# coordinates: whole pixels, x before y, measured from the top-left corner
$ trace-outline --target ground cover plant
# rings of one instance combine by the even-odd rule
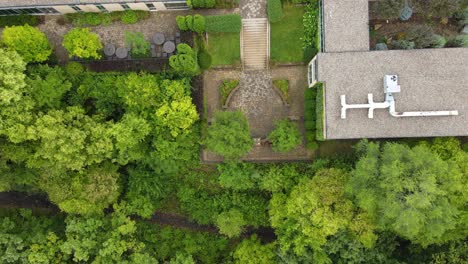
[[[274,87],[280,91],[282,96],[286,103],[290,103],[289,86],[289,81],[285,79],[280,79],[278,80],[273,80],[273,83]]]
[[[284,17],[281,21],[271,24],[270,42],[271,44],[271,60],[274,62],[282,63],[291,62],[302,62],[304,58],[303,37],[305,33],[303,25],[303,16],[306,8],[285,4],[283,8]],[[312,24],[307,27],[313,27]]]
[[[239,84],[239,80],[224,80],[220,86],[219,88],[221,105],[225,105],[228,98],[231,93]]]

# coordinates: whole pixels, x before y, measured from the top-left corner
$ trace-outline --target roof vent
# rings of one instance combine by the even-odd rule
[[[385,75],[384,80],[384,93],[400,93],[401,89],[400,90],[400,85],[398,85],[398,76],[396,75]]]

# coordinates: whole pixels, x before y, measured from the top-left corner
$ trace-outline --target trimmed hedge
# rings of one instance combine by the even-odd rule
[[[124,11],[119,11],[108,13],[95,13],[91,12],[65,14],[66,21],[78,27],[88,26],[109,25],[113,22],[120,21],[125,24],[133,24],[138,22],[149,17],[149,11],[135,10],[128,10]]]
[[[324,141],[325,137],[323,133],[324,125],[324,103],[323,98],[324,94],[323,85],[322,83],[318,83],[311,89],[315,89],[317,90],[316,103],[316,139],[320,141]]]
[[[216,3],[216,0],[187,0],[187,5],[193,8],[211,8],[215,7]]]
[[[305,126],[306,144],[307,149],[317,149],[318,145],[316,141],[316,104],[317,90],[313,88],[307,88],[304,95],[305,101]]]
[[[241,20],[241,16],[237,14],[226,14],[228,15],[208,16],[206,18],[206,26],[205,28],[206,32],[210,32],[215,33],[215,32],[224,33],[240,33],[242,24]]]
[[[31,26],[35,26],[39,24],[39,20],[36,16],[24,15],[18,15],[16,16],[0,16],[0,27],[13,26],[22,26],[26,24],[30,25]]]
[[[268,0],[267,7],[267,11],[269,19],[269,20],[271,23],[275,23],[281,21],[283,17],[282,6],[281,0]]]

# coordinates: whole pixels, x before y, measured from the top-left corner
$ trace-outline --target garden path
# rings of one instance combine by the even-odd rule
[[[269,71],[244,71],[241,75],[239,86],[239,88],[236,93],[232,95],[229,106],[229,110],[241,110],[246,116],[249,122],[251,130],[251,135],[254,137],[265,137],[274,127],[274,121],[281,119],[286,118],[288,114],[288,108],[284,105],[280,96],[274,91],[271,75]]]

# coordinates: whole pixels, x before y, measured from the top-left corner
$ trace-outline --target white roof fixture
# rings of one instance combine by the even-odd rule
[[[384,75],[384,84],[385,102],[373,102],[373,94],[368,94],[368,104],[347,104],[345,95],[340,95],[341,103],[341,118],[346,120],[346,113],[348,109],[368,109],[368,118],[373,118],[374,109],[382,109],[389,108],[389,112],[392,116],[397,117],[418,117],[441,116],[454,116],[458,115],[458,110],[444,111],[426,111],[404,112],[397,112],[395,109],[395,100],[392,93],[400,93],[401,89],[399,84],[398,86],[398,75]]]

